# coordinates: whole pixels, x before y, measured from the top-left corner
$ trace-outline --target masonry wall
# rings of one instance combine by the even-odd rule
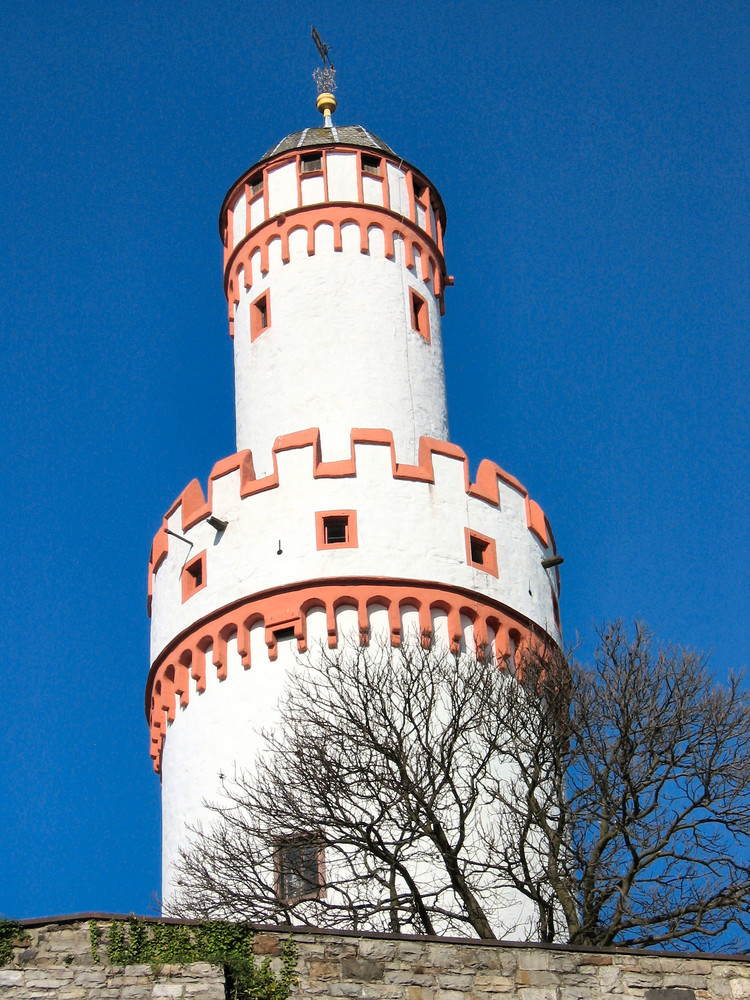
[[[516,997],[526,1000],[745,1000],[750,997],[750,958],[616,950],[586,951],[570,948],[319,931],[297,931],[299,988],[296,995],[319,1000],[348,997],[376,1000],[493,1000]],[[0,969],[0,999],[19,1000],[54,997],[64,1000],[161,1000],[168,997],[190,1000],[224,1000],[223,970],[204,964],[156,968],[148,966],[114,967],[92,963],[87,915],[47,922],[25,921],[28,940],[15,948],[12,962]],[[254,941],[257,957],[271,956],[275,963],[288,932],[259,929]],[[99,915],[102,934],[101,956],[104,961],[106,936],[111,917]]]

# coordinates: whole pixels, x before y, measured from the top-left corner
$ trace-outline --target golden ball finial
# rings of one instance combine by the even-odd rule
[[[337,104],[335,96],[329,92],[324,92],[318,95],[316,102],[317,109],[323,114],[325,118],[330,118],[331,114],[336,110]]]

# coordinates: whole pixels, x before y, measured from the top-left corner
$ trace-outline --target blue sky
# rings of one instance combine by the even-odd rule
[[[565,635],[590,653],[594,625],[612,617],[645,618],[665,640],[710,650],[718,676],[748,662],[748,438],[747,411],[749,68],[750,12],[743,2],[618,2],[285,3],[263,17],[248,3],[14,2],[3,9],[0,138],[3,256],[0,272],[2,543],[0,611],[4,644],[0,789],[6,861],[0,868],[0,913],[18,918],[88,910],[147,912],[159,884],[159,785],[150,765],[142,696],[148,669],[146,570],[151,539],[170,503],[193,476],[204,483],[215,460],[234,452],[232,361],[222,286],[217,214],[230,183],[284,135],[315,123],[311,22],[330,45],[338,72],[339,124],[364,124],[427,174],[440,190],[448,213],[445,256],[456,285],[447,291],[444,328],[451,436],[476,464],[489,456],[521,480],[548,514],[563,556],[561,608]]]

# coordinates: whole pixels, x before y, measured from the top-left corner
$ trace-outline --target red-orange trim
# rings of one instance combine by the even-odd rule
[[[206,551],[204,550],[187,561],[183,567],[181,573],[181,581],[182,603],[186,601],[196,593],[203,589],[207,583]]]
[[[331,225],[334,230],[334,249],[341,252],[341,227],[345,224],[359,225],[361,252],[366,253],[369,249],[369,228],[380,228],[384,234],[386,258],[395,258],[394,239],[403,239],[406,267],[415,268],[415,254],[419,254],[420,264],[419,275],[425,283],[430,282],[443,314],[444,310],[444,295],[446,268],[443,256],[436,243],[415,223],[393,213],[389,209],[371,204],[364,205],[345,202],[331,202],[293,209],[264,222],[249,233],[233,248],[227,248],[225,255],[224,284],[230,319],[240,296],[239,271],[244,270],[244,288],[252,288],[251,257],[260,250],[260,272],[265,276],[269,270],[269,247],[276,239],[281,241],[281,262],[290,262],[289,236],[296,229],[305,229],[308,239],[308,255],[314,254],[314,237],[316,228],[323,224]]]
[[[413,288],[410,288],[410,307],[412,328],[422,336],[428,344],[431,343],[429,311],[428,305],[424,298],[417,293]]]
[[[225,239],[226,227],[225,217],[229,205],[234,204],[238,191],[242,189],[245,182],[261,168],[264,173],[264,179],[269,168],[277,169],[289,162],[297,161],[302,152],[307,153],[320,150],[324,156],[331,151],[339,152],[345,151],[361,155],[363,151],[361,146],[351,146],[345,143],[338,143],[334,146],[326,144],[319,147],[311,146],[301,150],[290,150],[255,164],[242,174],[225,195],[219,214],[219,233]],[[438,191],[429,179],[414,166],[401,158],[387,155],[383,150],[363,150],[366,155],[379,156],[385,165],[389,163],[401,171],[419,177],[421,183],[431,190],[437,209],[436,213],[441,230],[445,228],[446,215],[444,205]],[[266,204],[266,216],[268,219],[268,208]]]
[[[211,661],[220,681],[227,677],[227,642],[236,636],[238,650],[244,669],[250,669],[250,629],[263,622],[269,659],[276,660],[278,652],[275,631],[293,626],[298,652],[307,651],[306,616],[312,608],[325,610],[329,647],[336,648],[338,641],[335,613],[342,606],[356,607],[360,636],[366,636],[369,628],[368,610],[373,604],[387,608],[392,645],[401,644],[401,609],[407,606],[417,609],[420,634],[426,643],[432,636],[432,613],[439,611],[447,614],[450,645],[453,651],[458,652],[463,636],[462,618],[472,621],[478,649],[486,645],[490,629],[494,633],[496,656],[501,666],[507,665],[510,656],[515,653],[517,669],[521,664],[517,654],[531,643],[554,644],[550,636],[529,620],[501,604],[470,591],[415,581],[344,579],[335,581],[314,581],[284,590],[254,596],[217,611],[194,625],[175,639],[153,662],[146,688],[146,715],[151,731],[151,754],[156,772],[160,772],[162,751],[168,723],[174,720],[177,702],[184,708],[189,704],[192,677],[198,694],[206,690],[207,650],[212,649]]]
[[[554,537],[540,506],[530,498],[526,489],[519,481],[490,460],[485,459],[479,464],[475,483],[470,482],[468,457],[458,445],[423,436],[419,443],[419,465],[397,464],[392,432],[384,429],[351,429],[351,458],[332,462],[322,462],[319,428],[312,428],[276,438],[273,448],[273,473],[259,479],[255,476],[251,452],[246,450],[217,462],[209,476],[207,501],[198,480],[192,480],[170,507],[152,544],[149,581],[167,555],[169,543],[166,531],[168,520],[180,506],[182,530],[186,530],[213,513],[213,482],[228,473],[240,470],[240,498],[279,487],[277,456],[280,452],[310,447],[312,455],[312,472],[314,478],[356,477],[356,446],[362,444],[381,445],[390,449],[393,478],[434,483],[433,455],[453,457],[463,462],[466,493],[496,507],[500,505],[498,481],[502,481],[524,497],[527,527],[544,547],[556,552]]]
[[[465,527],[465,536],[467,559],[468,565],[485,572],[497,578],[498,572],[496,541],[492,538],[467,527]],[[476,540],[482,548],[482,561],[476,561],[472,556],[472,539]]]
[[[329,549],[358,548],[357,519],[356,510],[337,510],[335,511],[323,511],[315,513],[316,545],[318,550]],[[342,542],[326,542],[326,523],[327,518],[346,519],[346,539]]]
[[[267,290],[256,297],[250,306],[250,326],[251,342],[255,341],[261,334],[271,326],[270,290]]]

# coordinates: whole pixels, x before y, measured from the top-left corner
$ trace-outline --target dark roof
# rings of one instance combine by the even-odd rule
[[[273,156],[296,149],[333,145],[346,145],[379,150],[392,155],[396,155],[389,146],[372,133],[359,125],[341,127],[333,125],[329,127],[321,127],[309,128],[290,134],[265,153],[261,160],[264,161]]]

